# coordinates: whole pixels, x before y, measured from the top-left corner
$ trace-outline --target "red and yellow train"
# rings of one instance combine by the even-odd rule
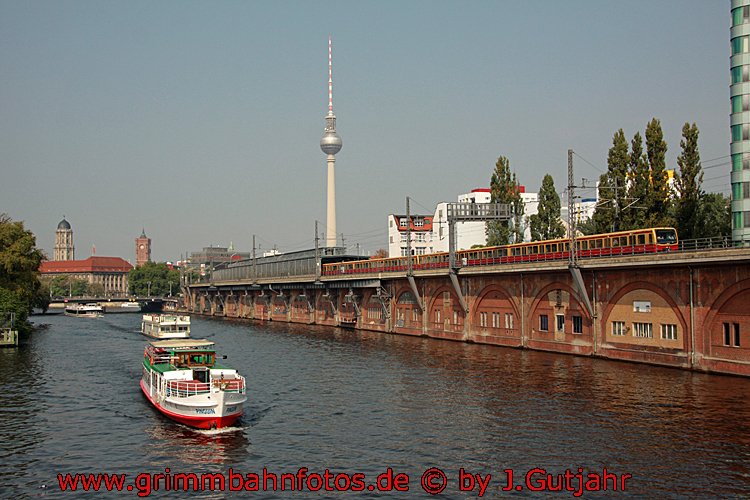
[[[587,236],[576,238],[578,258],[606,257],[623,255],[646,254],[678,250],[677,231],[673,228],[648,228]],[[492,247],[487,247],[456,251],[456,262],[460,267],[543,261],[568,260],[570,252],[570,238],[554,239]],[[373,259],[323,264],[321,273],[325,276],[390,272],[402,272],[408,269],[408,257],[404,257]],[[449,253],[440,253],[412,256],[412,268],[417,271],[449,267]]]

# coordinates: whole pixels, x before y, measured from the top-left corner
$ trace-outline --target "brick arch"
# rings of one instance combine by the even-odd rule
[[[661,299],[664,300],[673,313],[674,318],[678,321],[682,332],[681,336],[678,335],[678,343],[672,347],[685,350],[689,349],[689,334],[688,321],[680,308],[680,306],[665,289],[651,282],[643,281],[637,281],[628,284],[616,292],[607,302],[607,307],[603,310],[600,325],[602,335],[602,339],[612,340],[610,333],[607,327],[613,311],[616,307],[621,306],[620,302],[626,295],[639,290],[645,290],[654,294]],[[653,340],[656,341],[660,339],[660,331],[653,329]],[[651,342],[655,347],[660,342]],[[627,335],[624,337],[632,337],[632,335]],[[669,344],[664,347],[671,347]]]
[[[417,304],[403,303],[400,302],[403,296],[407,294],[413,295],[412,288],[405,286],[398,289],[394,297],[395,326],[405,333],[422,334],[423,317],[424,313]],[[414,300],[419,300],[416,296]]]
[[[520,328],[520,315],[517,305],[512,299],[510,295],[505,288],[495,284],[490,284],[481,290],[477,295],[477,299],[474,304],[469,313],[472,320],[472,324],[481,328],[481,321],[479,315],[482,309],[492,309],[489,303],[494,300],[498,299],[508,303],[515,318],[515,321],[519,323],[516,327]]]
[[[703,329],[705,350],[706,354],[717,355],[731,359],[738,359],[738,347],[743,351],[750,348],[750,338],[748,334],[750,330],[750,311],[747,306],[750,302],[750,279],[745,279],[726,288],[714,301],[709,307],[709,312],[706,316]],[[730,345],[726,347],[724,336],[724,322],[730,325]],[[740,337],[740,345],[735,347],[735,324],[739,325]]]
[[[448,336],[452,337],[462,332],[464,323],[466,320],[466,314],[462,307],[455,292],[451,286],[447,285],[442,285],[433,291],[428,302],[426,301],[427,328],[434,331],[442,331],[454,334]],[[449,293],[450,304],[447,306],[443,301],[442,308],[440,302],[444,300],[445,291]],[[441,311],[438,319],[437,315],[437,311]],[[458,323],[454,322],[454,318],[458,319]]]
[[[531,304],[528,315],[529,321],[525,328],[530,340],[535,341],[547,342],[551,341],[558,342],[570,342],[574,339],[584,339],[590,342],[593,338],[593,321],[577,291],[566,282],[557,281],[549,284],[537,292]],[[565,310],[565,327],[563,332],[558,332],[556,328],[558,310],[554,308],[548,310],[544,308],[544,304],[549,301],[549,294],[557,290],[568,295],[567,306]],[[581,313],[582,329],[581,333],[573,333],[573,312]],[[547,312],[547,330],[542,330],[541,319]]]

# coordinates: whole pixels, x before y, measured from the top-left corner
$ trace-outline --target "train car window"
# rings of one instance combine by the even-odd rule
[[[618,238],[614,237],[616,238],[611,238],[610,245],[610,247],[615,247],[619,246],[619,242]]]
[[[656,240],[658,244],[675,244],[677,241],[676,232],[672,229],[660,229],[656,231]]]
[[[628,240],[627,236],[622,236],[624,237],[620,237],[620,246],[627,246],[628,244]]]
[[[550,244],[550,251],[553,252],[553,253],[558,251],[557,246],[557,244]]]
[[[645,244],[645,235],[641,234],[640,234],[638,235],[637,236],[637,244],[641,245]]]
[[[588,250],[588,241],[585,240],[580,242],[580,247],[578,247],[582,250]]]

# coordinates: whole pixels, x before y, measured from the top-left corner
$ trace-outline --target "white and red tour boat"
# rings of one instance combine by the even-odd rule
[[[144,314],[142,318],[142,326],[141,330],[143,334],[158,339],[171,339],[188,338],[190,335],[190,316],[186,315],[170,314]]]
[[[143,392],[149,400],[161,413],[182,424],[202,429],[217,429],[231,426],[243,413],[243,404],[247,400],[245,378],[233,369],[217,364],[214,343],[206,340],[188,339],[182,340],[172,339],[149,342],[145,349],[143,364],[143,374],[140,384]]]
[[[94,318],[103,317],[104,311],[102,307],[95,303],[83,304],[74,303],[66,305],[63,313],[68,316],[79,317]]]

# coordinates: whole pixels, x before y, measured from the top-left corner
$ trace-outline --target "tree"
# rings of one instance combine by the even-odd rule
[[[561,204],[559,196],[555,190],[554,181],[551,175],[546,174],[543,180],[538,196],[539,203],[537,213],[530,216],[531,241],[536,241],[559,238],[566,232],[560,219],[560,214]]]
[[[668,183],[668,176],[666,170],[666,159],[667,145],[663,138],[663,133],[659,119],[653,118],[647,125],[645,134],[646,140],[646,152],[650,174],[650,190],[647,194],[646,203],[646,224],[651,227],[672,225],[672,221],[669,215],[670,209],[670,199]]]
[[[508,222],[498,221],[488,222],[486,229],[488,246],[506,245],[512,241],[523,241],[523,228],[520,222],[523,215],[523,205],[518,186],[516,175],[510,171],[509,161],[506,157],[502,156],[497,160],[490,184],[491,194],[491,202],[511,205],[513,213],[513,220]]]
[[[695,237],[698,218],[699,205],[703,196],[701,186],[703,179],[703,175],[698,148],[698,138],[699,132],[696,124],[685,123],[682,129],[681,152],[677,159],[680,169],[674,179],[679,196],[675,204],[675,214],[676,228],[681,239],[691,239]]]
[[[179,271],[171,269],[164,263],[147,262],[141,266],[131,270],[128,277],[130,290],[134,295],[141,296],[146,296],[150,294],[152,296],[167,296],[170,292],[174,294],[179,292],[180,280],[180,276]]]
[[[646,227],[644,223],[645,205],[645,201],[650,190],[650,175],[646,156],[643,151],[643,144],[640,132],[636,132],[631,142],[631,151],[629,155],[629,159],[627,199],[627,204],[623,211],[623,229],[640,229]]]
[[[40,287],[39,274],[39,268],[44,256],[41,250],[37,249],[35,237],[31,232],[25,229],[22,222],[15,222],[6,214],[0,214],[0,313],[14,313],[20,331],[29,330],[31,326],[26,323],[26,319],[31,312]]]
[[[731,209],[730,198],[726,197],[720,193],[707,193],[701,198],[698,208],[696,218],[696,223],[693,235],[694,238],[707,238],[727,236],[731,236]],[[682,236],[678,232],[678,238]]]
[[[372,258],[375,259],[387,258],[388,256],[388,252],[385,248],[380,248],[373,254]]]
[[[80,297],[89,294],[89,286],[86,280],[74,278],[72,276],[64,275],[60,275],[53,278],[49,281],[49,292],[54,297]]]
[[[600,177],[598,190],[599,194],[599,201],[595,210],[593,218],[597,233],[602,233],[620,230],[621,223],[621,211],[625,204],[627,175],[630,158],[628,151],[628,144],[622,129],[620,129],[613,135],[613,144],[608,153],[608,171]]]

